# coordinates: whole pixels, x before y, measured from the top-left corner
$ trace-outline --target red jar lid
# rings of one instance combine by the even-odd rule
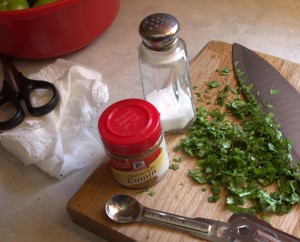
[[[149,150],[159,139],[162,131],[160,124],[160,115],[156,108],[150,103],[141,99],[126,99],[115,103],[108,107],[101,115],[98,123],[98,127],[102,141],[107,151],[115,155],[126,157],[137,155]]]

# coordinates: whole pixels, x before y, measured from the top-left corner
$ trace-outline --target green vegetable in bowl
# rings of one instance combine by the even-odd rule
[[[56,0],[17,0],[0,0],[0,11],[4,11],[19,10],[27,9],[31,7],[37,7],[54,2],[58,1]]]
[[[54,2],[58,1],[56,0],[40,0],[36,1],[34,5],[33,6],[33,7],[37,7],[40,6]]]
[[[0,0],[0,11],[5,11],[16,10],[20,10],[29,8],[29,4],[28,3],[26,0]]]

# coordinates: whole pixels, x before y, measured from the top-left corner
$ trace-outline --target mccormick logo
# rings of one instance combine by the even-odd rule
[[[144,161],[136,161],[138,162],[133,162],[132,165],[134,170],[142,169],[142,168],[146,167],[146,165]]]
[[[140,118],[135,112],[130,109],[127,110],[117,118],[115,120],[116,124],[124,129],[124,131],[128,131],[134,129],[136,127],[136,123],[138,122]]]

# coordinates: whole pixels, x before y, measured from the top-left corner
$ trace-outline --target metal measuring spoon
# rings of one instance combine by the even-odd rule
[[[109,218],[119,223],[128,223],[141,221],[165,226],[187,232],[194,236],[211,241],[221,242],[232,241],[238,242],[245,241],[257,241],[280,242],[300,242],[300,239],[286,233],[277,229],[257,218],[248,214],[234,214],[230,217],[229,222],[224,222],[202,218],[195,218],[193,219],[168,213],[155,210],[146,207],[142,205],[134,198],[127,195],[120,194],[110,198],[106,205],[106,212]]]
[[[159,211],[148,208],[139,203],[136,199],[127,195],[120,194],[114,196],[109,199],[105,207],[107,216],[114,221],[120,223],[125,223],[138,222],[138,221],[161,225],[183,231],[188,232],[192,235],[198,237],[211,241],[232,241],[234,240],[230,235],[229,223],[201,218],[193,219],[181,216]]]

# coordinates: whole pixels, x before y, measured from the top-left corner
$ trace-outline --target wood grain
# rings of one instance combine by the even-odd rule
[[[216,203],[208,203],[207,198],[211,195],[209,191],[205,192],[201,191],[202,186],[196,185],[187,175],[188,170],[195,166],[195,160],[184,156],[183,154],[174,152],[173,149],[179,142],[183,135],[174,135],[165,137],[166,139],[170,161],[175,157],[183,156],[185,160],[180,163],[180,167],[177,171],[169,170],[167,174],[160,182],[149,189],[149,191],[154,191],[155,195],[151,197],[146,193],[134,194],[134,190],[124,188],[114,181],[110,171],[109,165],[105,162],[96,170],[74,195],[67,205],[68,212],[72,220],[80,226],[110,241],[147,241],[151,242],[166,241],[179,241],[183,242],[202,241],[197,238],[193,237],[186,233],[181,232],[143,223],[123,224],[121,225],[111,221],[106,215],[104,210],[107,200],[112,196],[121,193],[133,196],[145,206],[158,210],[181,215],[187,217],[201,217],[223,221],[227,221],[230,217],[231,213],[225,209],[225,205],[223,200]],[[227,66],[233,69],[231,55],[232,44],[215,41],[211,41],[205,47],[196,57],[191,63],[191,77],[194,86],[197,86],[197,92],[203,92],[205,88],[205,82],[216,79],[221,79],[215,69],[221,69]],[[281,59],[261,53],[258,53],[280,71],[285,78],[299,91],[300,89],[300,65]],[[271,224],[276,228],[300,238],[300,206],[298,205],[288,214],[281,216],[271,216]],[[223,78],[223,84],[231,83],[231,85],[238,85],[233,73],[228,76]],[[212,103],[216,95],[212,92]]]

